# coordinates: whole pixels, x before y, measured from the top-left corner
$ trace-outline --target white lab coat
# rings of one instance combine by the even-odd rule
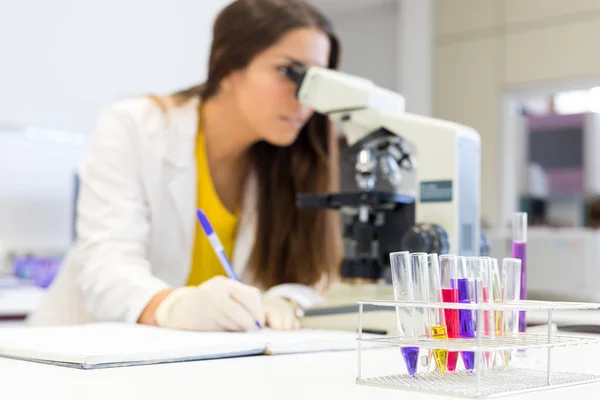
[[[80,170],[80,186],[77,223],[78,239],[66,257],[57,277],[47,292],[40,306],[28,319],[31,325],[52,325],[75,324],[97,321],[122,321],[135,323],[151,297],[165,288],[183,286],[189,275],[196,220],[195,213],[197,186],[195,151],[199,100],[193,100],[183,106],[163,110],[146,97],[121,101],[108,108],[101,116]],[[256,226],[256,177],[251,173],[245,185],[242,208],[235,240],[232,262],[237,273],[243,282],[251,284],[244,273],[253,246]],[[271,293],[287,296],[306,308],[321,299],[313,288],[297,284],[283,284],[270,289]]]

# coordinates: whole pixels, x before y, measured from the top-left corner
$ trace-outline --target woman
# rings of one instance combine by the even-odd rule
[[[312,305],[336,276],[341,257],[339,224],[331,211],[300,209],[295,206],[296,195],[303,192],[326,192],[336,189],[337,153],[327,119],[297,102],[294,83],[285,75],[289,68],[305,68],[312,65],[336,68],[338,60],[338,43],[327,20],[304,0],[236,0],[223,10],[215,22],[207,83],[169,96],[132,99],[113,104],[101,117],[87,155],[81,168],[77,226],[78,238],[40,308],[30,318],[31,324],[69,324],[96,321],[127,321],[179,329],[247,331],[264,325],[276,329],[297,328],[296,309]],[[225,278],[223,269],[195,219],[196,209],[202,208],[214,226],[242,282]]]

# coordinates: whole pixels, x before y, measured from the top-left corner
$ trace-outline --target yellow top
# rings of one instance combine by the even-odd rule
[[[196,152],[197,174],[197,207],[204,211],[221,241],[227,255],[231,261],[234,244],[235,234],[238,220],[237,216],[227,209],[222,203],[217,194],[213,184],[206,155],[205,138],[200,124],[197,139]],[[193,251],[191,271],[187,282],[187,286],[196,286],[215,276],[227,274],[223,268],[197,220]]]

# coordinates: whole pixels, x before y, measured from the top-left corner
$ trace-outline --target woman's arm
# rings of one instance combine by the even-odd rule
[[[169,288],[168,284],[153,275],[147,256],[150,227],[148,204],[140,178],[140,134],[129,110],[143,105],[131,103],[144,100],[131,100],[111,106],[100,117],[87,154],[80,170],[80,189],[77,214],[77,244],[78,282],[87,311],[97,320],[137,322],[148,304],[160,301],[158,294]]]
[[[137,322],[142,324],[151,325],[157,325],[156,316],[156,311],[160,305],[173,291],[173,289],[166,289],[154,295],[143,311],[140,316]]]

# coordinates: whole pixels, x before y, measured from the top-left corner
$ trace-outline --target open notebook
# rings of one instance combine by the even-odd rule
[[[310,330],[284,331],[265,330],[249,333],[224,333],[180,331],[148,326],[116,323],[95,323],[84,325],[55,327],[15,328],[0,329],[0,357],[6,357],[86,369],[212,359],[264,354],[283,354],[309,352],[349,350],[356,348],[356,332]]]

